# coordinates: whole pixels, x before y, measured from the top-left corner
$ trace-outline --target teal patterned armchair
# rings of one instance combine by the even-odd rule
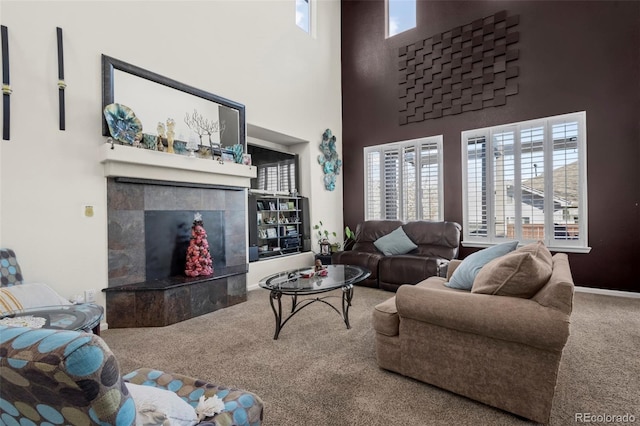
[[[126,381],[172,391],[194,408],[202,395],[209,397],[216,395],[224,402],[224,410],[212,417],[206,417],[198,424],[222,426],[250,426],[262,424],[263,404],[258,396],[249,392],[221,387],[185,376],[168,374],[157,370],[140,369],[121,377],[118,361],[106,344],[99,336],[84,332],[4,326],[0,327],[0,424],[41,425],[61,424],[72,425],[130,426],[136,424],[136,404],[127,388]]]

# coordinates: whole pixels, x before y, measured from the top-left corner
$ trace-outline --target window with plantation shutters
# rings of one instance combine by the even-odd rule
[[[369,219],[382,218],[382,201],[383,199],[381,189],[382,189],[381,164],[381,152],[378,150],[369,150],[365,149],[365,217]]]
[[[383,151],[383,163],[382,188],[384,204],[385,219],[398,219],[399,214],[400,176],[400,172],[399,153],[397,148],[390,148],[387,150]]]
[[[470,135],[467,139],[466,173],[467,171],[466,190],[466,207],[468,220],[465,228],[470,235],[486,236],[487,232],[487,219],[486,164],[485,160],[486,154],[486,138],[483,136],[474,137]]]
[[[442,136],[437,136],[364,148],[365,164],[365,219],[390,219],[407,221],[412,220],[442,220]]]
[[[291,192],[295,189],[296,173],[295,161],[280,161],[280,162],[261,165],[258,167],[257,176],[257,188],[255,189],[265,190],[269,192]]]
[[[588,252],[586,212],[587,201],[586,162],[586,112],[581,112],[489,128],[466,131],[462,133],[463,204],[463,243],[469,246],[484,246],[516,239],[522,243],[543,240],[548,247],[565,251]]]
[[[278,191],[278,167],[276,163],[272,165],[266,165],[262,167],[258,168],[258,189],[265,190],[272,192]]]

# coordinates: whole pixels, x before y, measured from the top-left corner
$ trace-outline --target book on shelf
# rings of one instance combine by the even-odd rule
[[[298,231],[296,227],[292,225],[288,225],[287,224],[286,229],[287,236],[296,236],[298,235]]]

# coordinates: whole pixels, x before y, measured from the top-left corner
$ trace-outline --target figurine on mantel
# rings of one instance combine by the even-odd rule
[[[158,151],[164,151],[164,148],[163,139],[165,136],[165,127],[164,123],[160,122],[158,122],[157,129],[157,142],[156,146]]]
[[[213,274],[213,264],[209,250],[209,246],[207,238],[207,234],[203,226],[202,216],[199,212],[194,215],[194,220],[191,233],[191,237],[186,257],[185,275],[189,277],[205,276]]]
[[[175,153],[174,149],[175,127],[175,122],[172,118],[168,118],[166,123],[167,127],[167,137],[168,145],[167,152],[170,153]]]

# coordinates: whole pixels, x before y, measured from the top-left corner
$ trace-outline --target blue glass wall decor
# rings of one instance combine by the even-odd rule
[[[326,129],[322,136],[322,141],[319,147],[322,152],[322,154],[318,156],[318,163],[322,166],[324,174],[324,185],[327,190],[332,191],[335,189],[336,176],[340,173],[342,162],[339,158],[336,148],[336,137],[332,133],[330,129]]]

